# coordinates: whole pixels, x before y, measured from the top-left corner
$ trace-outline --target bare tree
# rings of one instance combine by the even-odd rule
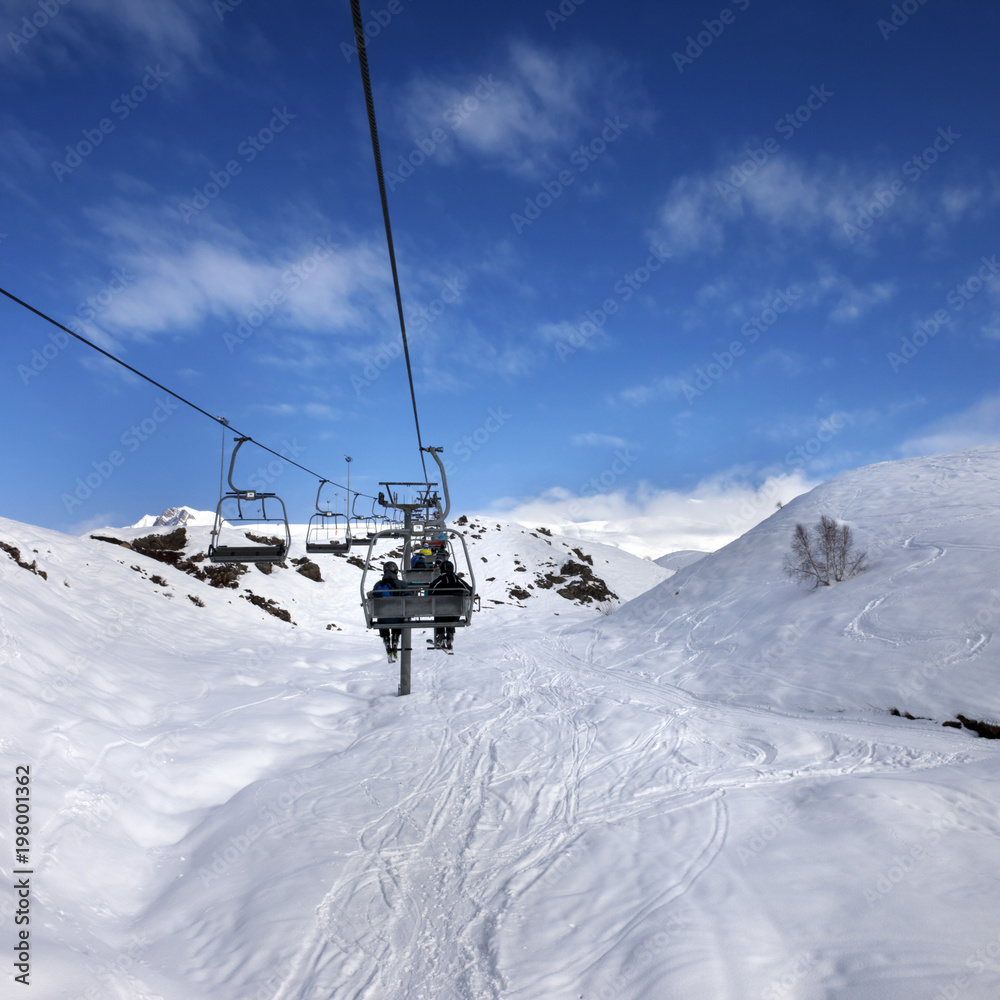
[[[848,579],[866,568],[867,552],[855,552],[852,529],[847,525],[838,524],[835,519],[823,515],[811,532],[801,524],[797,524],[793,536],[791,553],[785,556],[784,572],[798,582],[812,581],[814,587]]]

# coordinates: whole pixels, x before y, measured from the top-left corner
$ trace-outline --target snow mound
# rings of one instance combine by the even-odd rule
[[[1000,445],[950,455],[882,463],[848,473],[800,496],[734,542],[698,560],[622,608],[602,628],[598,646],[608,658],[627,648],[632,663],[692,692],[722,700],[809,711],[891,709],[948,719],[960,711],[974,718],[1000,719],[1000,678],[994,636],[1000,621],[1000,592],[996,572],[1000,549]],[[782,566],[797,523],[811,527],[825,514],[852,526],[857,548],[868,552],[869,569],[851,579],[816,590],[791,582]]]

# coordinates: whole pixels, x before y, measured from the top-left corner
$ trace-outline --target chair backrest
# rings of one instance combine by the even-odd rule
[[[465,597],[458,595],[440,595],[436,596],[401,596],[368,598],[371,621],[396,620],[394,624],[407,625],[433,626],[435,617],[454,617],[467,619],[471,608],[471,596]]]

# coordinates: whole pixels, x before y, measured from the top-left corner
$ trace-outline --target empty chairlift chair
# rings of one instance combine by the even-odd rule
[[[355,508],[359,494],[355,494],[351,509],[350,525],[349,529],[351,534],[352,542],[357,543],[368,544],[379,529],[377,522],[377,516],[374,511],[375,501],[373,501],[371,514],[358,514]]]
[[[276,494],[236,488],[232,481],[236,456],[241,446],[250,437],[238,437],[232,454],[228,479],[230,492],[222,495],[218,505],[207,555],[212,563],[251,563],[282,562],[288,554],[291,540],[287,514],[283,501]],[[280,517],[276,513],[276,507],[280,507]]]
[[[320,495],[323,485],[328,481],[324,479],[320,482],[316,499],[316,513],[311,516],[307,530],[306,551],[311,554],[331,554],[346,553],[351,550],[352,538],[349,520],[346,514],[341,514],[320,508]]]

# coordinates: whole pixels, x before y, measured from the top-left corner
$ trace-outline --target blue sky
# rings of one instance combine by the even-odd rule
[[[862,464],[995,441],[1000,433],[1000,235],[995,42],[1000,10],[977,2],[730,3],[377,2],[366,5],[368,48],[423,438],[446,449],[455,508],[633,526],[668,548],[719,544],[802,488]],[[1,285],[262,442],[329,477],[343,476],[351,454],[352,486],[371,493],[380,481],[421,477],[348,2],[267,5],[257,1],[166,0],[154,5],[120,0],[0,1],[0,235]],[[6,461],[0,504],[4,516],[66,530],[129,522],[177,503],[212,510],[218,494],[220,428],[76,343],[52,342],[53,329],[5,299],[0,304]],[[317,486],[306,474],[249,452],[244,469],[284,496],[293,520],[306,520]]]

